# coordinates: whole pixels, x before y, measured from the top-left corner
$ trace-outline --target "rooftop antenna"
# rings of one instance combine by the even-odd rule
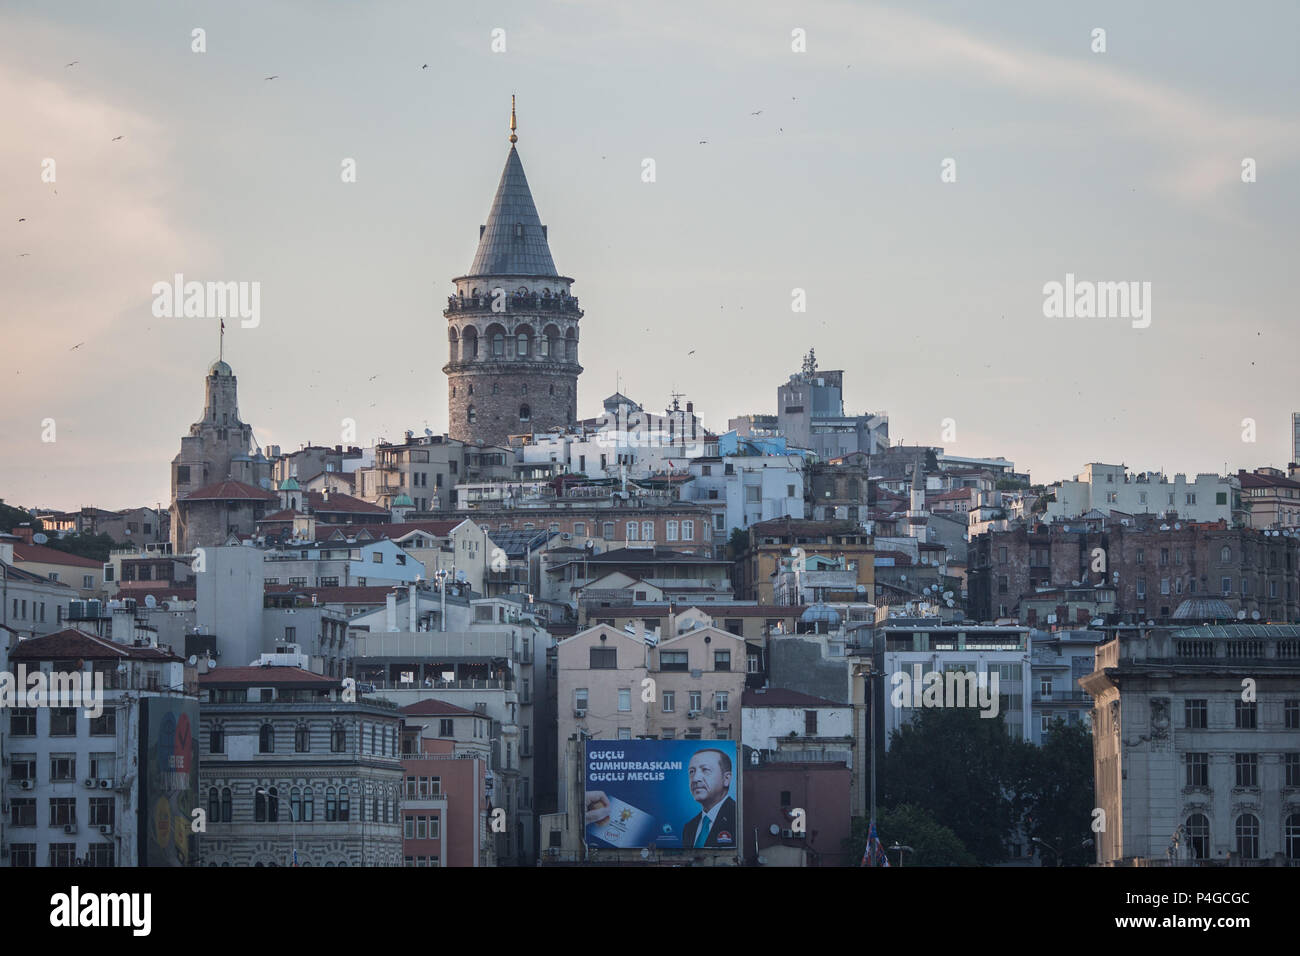
[[[219,319],[220,324],[219,337],[219,361],[224,361],[224,318]]]
[[[513,145],[517,142],[516,127],[515,96],[516,95],[512,94],[511,122],[510,127],[511,133],[508,141]]]

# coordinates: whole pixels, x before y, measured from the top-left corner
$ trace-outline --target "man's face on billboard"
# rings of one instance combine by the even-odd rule
[[[688,766],[689,785],[692,797],[706,809],[710,809],[726,797],[730,787],[731,773],[723,770],[720,753],[708,750],[695,753]]]

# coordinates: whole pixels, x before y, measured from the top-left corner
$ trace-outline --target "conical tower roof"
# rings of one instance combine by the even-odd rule
[[[485,225],[482,229],[475,257],[467,276],[509,275],[532,276],[558,276],[547,241],[547,236],[538,213],[516,148],[512,145]]]

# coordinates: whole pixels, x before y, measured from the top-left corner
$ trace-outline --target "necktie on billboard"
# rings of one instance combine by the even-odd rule
[[[697,848],[703,847],[707,838],[711,822],[709,817],[705,813],[702,818],[696,840],[694,846]]]

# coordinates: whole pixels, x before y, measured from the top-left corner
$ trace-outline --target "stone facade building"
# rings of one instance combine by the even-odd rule
[[[541,222],[516,149],[515,121],[512,107],[510,149],[486,224],[481,226],[478,248],[468,273],[453,280],[457,288],[444,313],[448,323],[449,360],[443,369],[449,380],[449,436],[472,444],[507,445],[509,436],[572,426],[576,423],[577,379],[582,370],[578,362],[578,325],[583,313],[571,292],[573,280],[558,273],[549,250],[547,228]]]
[[[351,703],[343,699],[343,682],[292,666],[219,667],[200,676],[200,798],[207,811],[207,831],[199,836],[198,863],[208,866],[289,866],[296,860],[299,866],[398,866],[402,864],[401,718],[395,704],[361,696]]]
[[[968,580],[970,617],[986,622],[1001,617],[1026,617],[1023,602],[1041,589],[1106,585],[1115,589],[1115,612],[1126,621],[1167,621],[1185,599],[1220,598],[1236,613],[1243,610],[1250,619],[1293,622],[1300,619],[1300,538],[1213,523],[1166,521],[1147,515],[1118,520],[1101,518],[1043,524],[1022,524],[972,537]]]
[[[1247,624],[1177,628],[1120,627],[1096,652],[1096,670],[1077,681],[1094,699],[1093,733],[1097,807],[1105,811],[1105,826],[1096,833],[1097,863],[1105,865],[1159,864],[1300,865],[1300,626]],[[1245,677],[1254,682],[1249,701],[1242,690]]]

